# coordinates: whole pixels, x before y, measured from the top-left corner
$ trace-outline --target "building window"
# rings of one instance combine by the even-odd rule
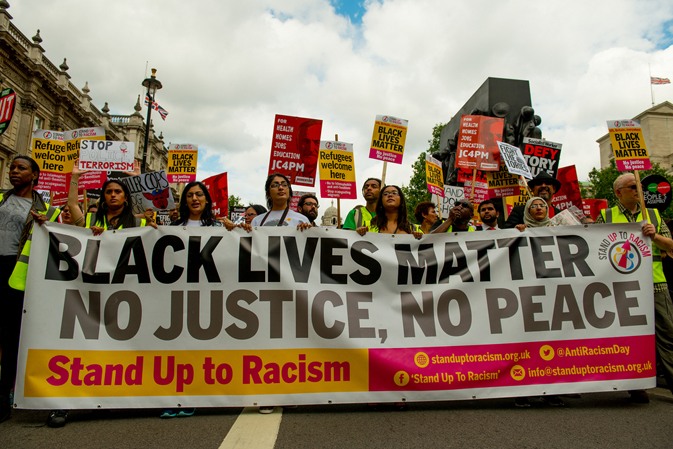
[[[33,123],[33,127],[32,131],[34,132],[39,129],[45,129],[43,128],[44,124],[44,119],[37,115],[35,115],[34,118]]]

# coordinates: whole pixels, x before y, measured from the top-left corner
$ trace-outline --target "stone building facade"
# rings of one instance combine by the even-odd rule
[[[45,56],[39,31],[29,40],[11,21],[12,17],[7,10],[10,6],[6,0],[0,0],[0,89],[12,88],[17,94],[14,115],[7,130],[0,138],[0,188],[10,188],[8,170],[11,160],[18,155],[31,155],[31,134],[36,129],[67,130],[85,127],[104,127],[107,140],[135,142],[136,158],[142,159],[146,128],[139,97],[131,115],[110,115],[107,102],[101,110],[92,104],[87,82],[80,91],[70,80],[66,60],[58,67]],[[147,157],[148,171],[165,169],[167,165],[167,149],[161,134],[156,136],[151,125]]]
[[[642,129],[646,147],[652,163],[658,163],[664,168],[673,174],[673,104],[666,101],[650,108],[632,118],[640,121]],[[609,134],[606,134],[597,140],[600,150],[600,158],[601,168],[608,167],[614,158],[611,144]]]

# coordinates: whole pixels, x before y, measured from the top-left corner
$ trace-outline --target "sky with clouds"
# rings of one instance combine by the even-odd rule
[[[199,0],[194,2],[130,0],[9,0],[13,23],[30,38],[39,27],[46,56],[57,65],[66,57],[72,82],[80,88],[88,81],[94,103],[100,109],[108,101],[112,114],[132,114],[147,66],[158,68],[157,77],[164,85],[155,98],[170,114],[164,123],[154,114],[155,130],[163,132],[166,142],[199,144],[198,180],[227,170],[230,192],[248,202],[264,203],[263,185],[267,172],[275,114],[323,119],[322,140],[331,140],[336,133],[342,141],[353,143],[358,185],[368,176],[381,176],[382,162],[367,159],[375,115],[390,115],[410,120],[403,164],[388,164],[387,183],[406,185],[412,174],[411,165],[428,146],[434,124],[448,121],[488,77],[529,79],[533,106],[542,119],[541,129],[546,139],[564,144],[560,166],[576,165],[580,180],[585,180],[589,171],[600,164],[597,139],[607,133],[606,120],[631,118],[652,105],[648,64],[653,76],[673,78],[673,4],[670,0],[558,1],[531,2],[482,0],[467,2],[439,0]],[[655,102],[673,101],[673,85],[653,86]],[[341,201],[345,210],[363,201]],[[330,201],[322,198],[321,213]]]

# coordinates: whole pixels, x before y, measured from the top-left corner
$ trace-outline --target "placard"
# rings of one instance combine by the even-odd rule
[[[229,210],[228,178],[226,172],[207,178],[202,181],[207,188],[211,196],[213,202],[212,207],[212,211],[214,215],[220,217],[226,215]]]
[[[463,187],[452,186],[448,185],[444,185],[444,197],[438,197],[437,195],[433,194],[431,198],[432,202],[437,205],[441,212],[441,216],[444,218],[448,217],[450,209],[454,207],[456,202],[464,198],[465,196],[464,192]]]
[[[641,170],[650,170],[652,167],[643,136],[639,120],[618,120],[616,121],[607,121],[613,153],[618,171]]]
[[[541,139],[537,139],[525,137],[522,144],[523,150],[523,157],[525,158],[533,178],[537,177],[541,171],[547,172],[552,178],[556,178],[559,167],[559,163],[561,155],[562,144]]]
[[[119,181],[127,185],[131,193],[133,202],[134,214],[140,214],[144,213],[146,209],[150,208],[156,211],[161,210],[171,210],[176,208],[174,200],[167,178],[165,169],[159,171],[149,172],[136,176],[118,179]]]
[[[280,173],[288,177],[291,184],[314,187],[318,162],[318,157],[322,124],[322,120],[289,116],[276,115],[275,119],[268,175],[275,173]]]
[[[369,158],[398,164],[402,163],[408,125],[408,120],[386,115],[377,115],[376,118],[370,148]]]
[[[83,139],[80,144],[79,161],[79,168],[83,170],[108,172],[109,171],[134,171],[135,142],[96,140],[89,140]]]
[[[488,193],[489,198],[496,198],[516,195],[520,194],[521,187],[519,182],[520,176],[510,173],[505,163],[504,164],[501,159],[500,170],[496,171],[482,172],[485,174],[488,186],[489,194]]]
[[[498,141],[497,142],[501,157],[501,163],[504,162],[509,172],[516,175],[524,177],[528,179],[532,179],[532,175],[522,154],[519,148],[509,144]]]
[[[582,210],[582,201],[580,188],[575,165],[560,168],[557,175],[557,179],[561,184],[561,188],[552,198],[552,206],[562,210],[574,205],[580,210]]]
[[[324,198],[353,199],[357,199],[357,190],[354,163],[353,144],[335,141],[321,141],[319,157],[320,159],[320,196]]]
[[[168,156],[167,176],[170,183],[189,183],[195,181],[196,177],[198,154],[198,146],[191,144],[170,144],[168,148],[169,149]]]
[[[14,113],[16,104],[16,94],[13,89],[9,88],[5,88],[0,93],[0,137],[8,128]]]
[[[504,124],[504,119],[477,115],[462,115],[459,136],[457,147],[456,162],[456,167],[468,169],[476,169],[484,171],[499,171],[500,155],[497,142],[502,140],[502,136]]]
[[[444,196],[444,179],[442,169],[441,162],[429,154],[426,154],[426,181],[430,193],[442,197]]]

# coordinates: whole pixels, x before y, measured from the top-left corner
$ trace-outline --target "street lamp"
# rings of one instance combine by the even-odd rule
[[[149,140],[150,122],[152,106],[155,99],[155,95],[157,90],[162,88],[162,83],[156,79],[156,73],[157,69],[151,68],[152,74],[150,78],[146,78],[142,83],[143,86],[147,88],[147,95],[149,99],[148,109],[147,113],[146,130],[142,161],[141,170],[142,174],[146,172],[146,163]]]

